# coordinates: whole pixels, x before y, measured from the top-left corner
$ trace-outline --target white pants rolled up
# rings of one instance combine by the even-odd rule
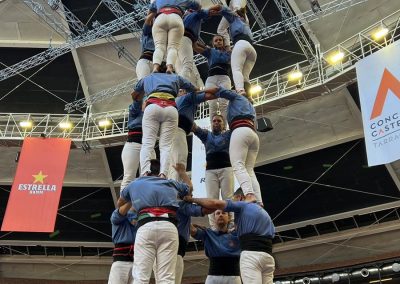
[[[151,155],[154,150],[158,132],[160,133],[159,139],[160,159],[160,173],[167,175],[169,170],[169,163],[171,147],[178,127],[178,113],[176,108],[172,106],[164,107],[159,106],[156,104],[150,104],[145,109],[142,124],[143,133],[142,142],[142,148],[140,152],[141,175],[150,170],[150,165]]]
[[[229,150],[231,165],[232,165],[234,174],[240,185],[245,194],[254,193],[258,203],[262,203],[260,187],[256,176],[254,172],[254,168],[259,149],[259,137],[251,128],[245,127],[240,127],[233,130],[231,137]]]
[[[178,127],[175,136],[175,138],[172,144],[170,158],[170,168],[169,172],[168,177],[175,180],[180,181],[179,176],[176,171],[172,166],[178,163],[184,164],[186,169],[187,163],[188,151],[188,147],[187,143],[186,134],[184,130]]]
[[[139,80],[145,77],[151,73],[153,69],[153,64],[150,60],[142,58],[143,59],[139,59],[136,66],[136,75],[138,80]]]
[[[154,262],[156,266],[155,269],[156,277],[159,281],[156,283],[167,284],[175,284],[175,274],[178,246],[178,233],[175,225],[167,221],[153,221],[155,222],[150,222],[140,227],[137,232],[135,242],[135,247],[133,271],[134,284],[145,284],[149,283]]]
[[[275,262],[273,257],[269,254],[265,252],[251,251],[242,251],[240,257],[240,268],[242,280],[244,284],[250,283],[271,284],[273,283],[273,275],[275,268]]]
[[[178,58],[181,63],[181,70],[179,70],[178,74],[186,79],[195,85],[196,84],[196,80],[193,68],[194,68],[193,59],[193,50],[192,43],[191,39],[183,35],[180,45],[178,56]]]
[[[227,123],[227,110],[229,101],[223,98],[219,98],[217,99],[208,101],[210,112],[210,121],[212,125],[212,119],[214,115],[218,113],[218,109],[224,120],[225,126]],[[213,76],[209,76],[206,81],[205,88],[220,87],[222,87],[229,90],[231,89],[231,81],[228,75],[215,75]]]
[[[234,190],[234,179],[232,167],[228,167],[220,169],[206,170],[205,175],[205,181],[207,198],[220,199],[220,193],[221,191],[221,196],[224,200],[232,198]],[[215,219],[214,214],[208,214],[209,218],[210,226],[215,228]]]
[[[136,174],[139,166],[140,158],[141,145],[140,143],[132,142],[126,142],[124,145],[121,155],[122,164],[123,164],[124,173],[123,178],[121,184],[121,191],[131,182],[136,178]]]
[[[161,64],[166,53],[166,60],[167,65],[175,65],[175,63],[180,45],[184,32],[184,28],[182,19],[179,15],[175,14],[160,14],[155,20],[152,29],[152,33],[154,41],[155,47],[155,51],[153,55],[153,64]]]
[[[255,64],[257,57],[256,51],[252,45],[247,41],[245,40],[239,40],[234,46],[232,51],[231,60],[232,73],[235,87],[236,91],[244,91],[244,82],[248,82],[250,81],[249,77],[252,70]]]
[[[132,269],[132,265],[134,264],[130,261],[117,261],[113,262],[111,267],[108,282],[108,284],[133,284]]]

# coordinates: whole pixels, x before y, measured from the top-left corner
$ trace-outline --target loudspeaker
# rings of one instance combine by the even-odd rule
[[[267,132],[271,130],[273,130],[273,126],[271,120],[266,117],[261,117],[257,119],[257,131],[260,132]]]

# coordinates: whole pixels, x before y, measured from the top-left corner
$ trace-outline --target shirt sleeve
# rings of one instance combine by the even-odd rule
[[[223,7],[221,11],[222,16],[230,23],[234,22],[236,16],[235,15],[228,7]]]
[[[122,198],[126,201],[129,202],[131,202],[131,200],[129,192],[129,187],[132,185],[130,184],[128,185],[124,188],[125,189],[121,191],[120,196]]]
[[[204,57],[209,58],[211,55],[211,48],[207,47],[206,47],[202,53],[201,53]]]
[[[209,10],[207,9],[200,9],[197,13],[197,18],[200,20],[208,18],[209,12]]]
[[[125,220],[126,216],[124,216],[119,213],[119,209],[118,208],[114,210],[111,216],[110,220],[112,224],[117,225],[121,223]]]
[[[224,98],[231,101],[237,99],[235,98],[239,95],[235,92],[227,89],[221,88],[220,89],[216,94],[216,97]]]
[[[134,91],[139,92],[143,92],[144,90],[144,82],[142,78],[141,80],[139,80],[136,84],[134,88]]]
[[[152,34],[152,26],[150,25],[144,24],[142,33],[147,36]]]
[[[206,237],[206,233],[203,229],[197,228],[196,228],[197,230],[195,236],[193,236],[194,239],[204,241],[205,237]]]
[[[188,6],[188,9],[198,10],[200,8],[200,4],[198,3],[196,2],[198,1],[188,1],[190,2]]]
[[[154,2],[150,4],[149,9],[151,12],[157,12],[157,9],[156,2]]]
[[[201,206],[190,203],[185,202],[180,206],[179,210],[182,214],[187,216],[190,217],[199,217],[203,216],[202,212],[202,208]]]
[[[231,202],[233,201],[229,199],[227,200],[226,201],[226,205],[223,211],[230,212],[240,213],[245,205],[245,202],[240,201],[236,202]]]
[[[171,182],[177,191],[178,192],[178,196],[182,198],[182,197],[186,196],[189,192],[189,186],[187,184],[170,179],[169,181]]]
[[[196,127],[195,131],[193,133],[201,140],[203,144],[206,144],[208,135],[208,130],[203,129],[199,127]]]
[[[196,105],[201,104],[199,103],[205,102],[205,92],[200,92],[202,93],[193,93],[193,104]]]
[[[196,90],[196,87],[190,82],[184,78],[178,75],[178,79],[180,88],[183,89],[188,90],[186,91],[192,92]]]

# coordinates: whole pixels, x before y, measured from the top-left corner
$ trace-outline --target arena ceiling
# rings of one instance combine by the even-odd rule
[[[389,231],[393,231],[392,223],[399,219],[400,195],[400,162],[371,168],[367,166],[360,115],[357,85],[353,83],[322,96],[317,92],[312,100],[299,100],[273,108],[257,107],[258,115],[267,115],[275,126],[273,131],[260,134],[261,147],[256,170],[262,189],[264,203],[279,229],[275,241],[279,250],[283,250],[280,266],[290,268],[312,264],[318,256],[314,254],[300,262],[286,255],[285,247],[310,238],[324,240],[324,236],[354,232],[349,238],[354,238],[363,229],[380,224]],[[55,234],[0,233],[1,254],[7,255],[20,252],[24,255],[63,255],[68,256],[101,254],[110,255],[103,249],[109,246],[111,230],[109,219],[118,191],[122,173],[121,153],[122,145],[92,149],[89,153],[79,149],[72,149],[61,199]],[[100,39],[88,45],[76,49],[46,63],[0,82],[0,113],[65,113],[65,104],[92,96],[100,91],[135,77],[134,68],[104,40]],[[56,48],[66,40],[58,34],[20,0],[6,0],[0,3],[0,69],[13,65],[50,47]],[[307,34],[313,44],[319,44],[323,52],[400,8],[400,2],[393,0],[367,0],[361,3],[303,25],[301,29]],[[262,41],[256,45],[258,60],[251,76],[254,78],[307,59],[293,34],[289,31]],[[95,20],[103,24],[116,18],[100,0],[63,0],[62,3],[90,28]],[[15,156],[20,148],[0,146],[0,217],[2,220],[16,167]],[[274,0],[254,0],[268,26],[283,20]],[[129,96],[118,96],[93,105],[93,113],[125,108],[129,103]],[[135,57],[139,55],[138,41],[126,29],[113,34]],[[202,39],[207,43],[215,32],[219,19],[215,18],[203,25]],[[288,0],[293,12],[297,14],[310,10],[309,2],[304,0]],[[337,261],[372,255],[351,246]],[[380,242],[379,253],[400,249],[396,246],[389,248],[383,245],[394,245],[377,233],[375,240]],[[134,10],[131,1],[117,0],[128,13]],[[335,258],[333,252],[320,261],[326,263]],[[261,28],[249,12],[255,30]],[[332,1],[318,0],[322,6]],[[199,71],[204,72],[205,66],[199,66]],[[365,242],[359,246],[368,247],[369,243]],[[57,246],[48,242],[60,242]],[[192,138],[188,137],[189,146]]]

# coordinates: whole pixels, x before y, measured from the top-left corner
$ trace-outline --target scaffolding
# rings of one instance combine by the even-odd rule
[[[355,64],[362,59],[378,51],[399,39],[400,35],[400,9],[385,18],[323,53],[316,53],[316,60],[310,63],[307,59],[298,63],[251,80],[251,84],[262,86],[262,92],[258,95],[253,97],[256,106],[260,106],[300,93],[322,86],[326,92],[332,92],[328,85],[338,79],[338,87],[343,87],[350,83],[355,81]],[[97,113],[92,113],[90,105],[85,114],[80,115],[26,114],[0,114],[0,140],[22,140],[26,137],[39,136],[44,133],[46,137],[68,137],[75,141],[96,141],[125,136],[127,131],[128,109]],[[104,96],[108,98],[111,93],[115,95],[127,92],[135,82],[134,78],[122,84],[99,93],[96,97],[100,102]],[[389,32],[381,42],[376,42],[370,36],[377,28],[382,26],[388,27]],[[328,63],[328,59],[331,53],[339,51],[343,53],[343,59],[335,65]],[[196,114],[196,119],[208,117],[208,104],[201,104]],[[297,82],[288,81],[288,75],[293,71],[299,69],[303,73],[303,77]],[[31,120],[34,124],[31,130],[24,129],[19,126],[20,120]],[[59,129],[59,123],[66,120],[72,121],[73,128],[69,130],[63,130]],[[101,120],[106,120],[110,123],[103,128],[98,125]],[[324,94],[322,91],[319,95]]]

